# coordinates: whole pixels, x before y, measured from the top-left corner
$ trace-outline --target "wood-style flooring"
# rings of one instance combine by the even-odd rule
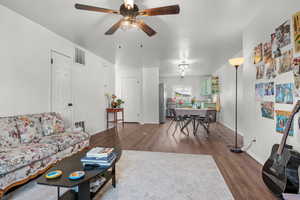
[[[173,128],[170,129],[169,134],[167,131],[170,121],[168,123],[160,125],[150,125],[126,124],[124,129],[120,125],[118,133],[123,150],[134,150],[160,152],[168,152],[192,154],[205,154],[212,155],[216,162],[228,186],[236,200],[275,200],[276,198],[268,191],[261,178],[261,170],[262,166],[253,159],[247,153],[239,154],[234,154],[229,151],[228,145],[233,144],[233,132],[229,129],[218,123],[212,124],[210,130],[211,130],[209,135],[206,139],[204,129],[199,129],[197,136],[195,136],[190,132],[189,138],[178,131],[175,136],[172,136]],[[92,137],[91,142],[92,145],[109,145],[115,142],[116,137],[109,132],[103,132]],[[239,141],[243,140],[240,136]]]

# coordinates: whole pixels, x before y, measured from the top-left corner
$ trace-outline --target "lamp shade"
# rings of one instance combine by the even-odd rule
[[[244,58],[242,57],[238,57],[240,58],[235,58],[229,59],[229,61],[230,65],[235,66],[239,66],[243,64],[244,62]]]

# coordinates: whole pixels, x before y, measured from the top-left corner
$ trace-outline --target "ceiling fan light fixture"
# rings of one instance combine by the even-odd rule
[[[124,3],[127,9],[133,9],[134,7],[134,0],[124,0]]]
[[[115,10],[88,5],[80,4],[76,3],[75,6],[76,9],[103,13],[115,14],[123,16],[124,17],[110,27],[105,33],[105,35],[112,35],[120,28],[124,30],[127,30],[131,28],[136,27],[141,30],[145,33],[150,37],[154,36],[157,32],[152,28],[144,22],[141,20],[137,20],[138,15],[139,16],[149,16],[168,15],[172,15],[179,14],[180,10],[180,9],[179,5],[173,5],[154,8],[147,9],[143,10],[140,11],[138,5],[134,4],[134,0],[124,0],[124,3],[121,4],[119,10]]]
[[[188,69],[189,66],[190,65],[184,62],[180,64],[179,63],[178,68],[179,70],[183,71],[187,69]]]
[[[136,28],[137,26],[136,21],[135,19],[125,18],[124,19],[122,23],[121,28],[121,29],[125,31],[130,29],[132,28]]]
[[[187,69],[189,68],[189,64],[185,62],[182,62],[182,63],[178,65],[178,70],[181,78],[185,78],[184,77],[186,74]]]

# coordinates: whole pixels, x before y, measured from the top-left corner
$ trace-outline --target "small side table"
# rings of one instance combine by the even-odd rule
[[[116,128],[118,123],[120,120],[122,123],[123,129],[124,127],[124,109],[122,108],[108,108],[106,109],[107,115],[107,130],[109,127],[109,123],[114,123],[115,125]],[[114,120],[113,121],[109,121],[109,115],[111,112],[114,116]],[[122,113],[122,118],[120,119],[118,119],[118,114],[119,112]]]

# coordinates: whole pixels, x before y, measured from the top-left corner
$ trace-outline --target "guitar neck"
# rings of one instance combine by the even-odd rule
[[[294,117],[290,116],[285,128],[283,137],[282,139],[279,147],[277,152],[280,156],[283,152],[284,148],[286,144],[287,138],[289,134],[291,127],[293,119],[293,118]]]

